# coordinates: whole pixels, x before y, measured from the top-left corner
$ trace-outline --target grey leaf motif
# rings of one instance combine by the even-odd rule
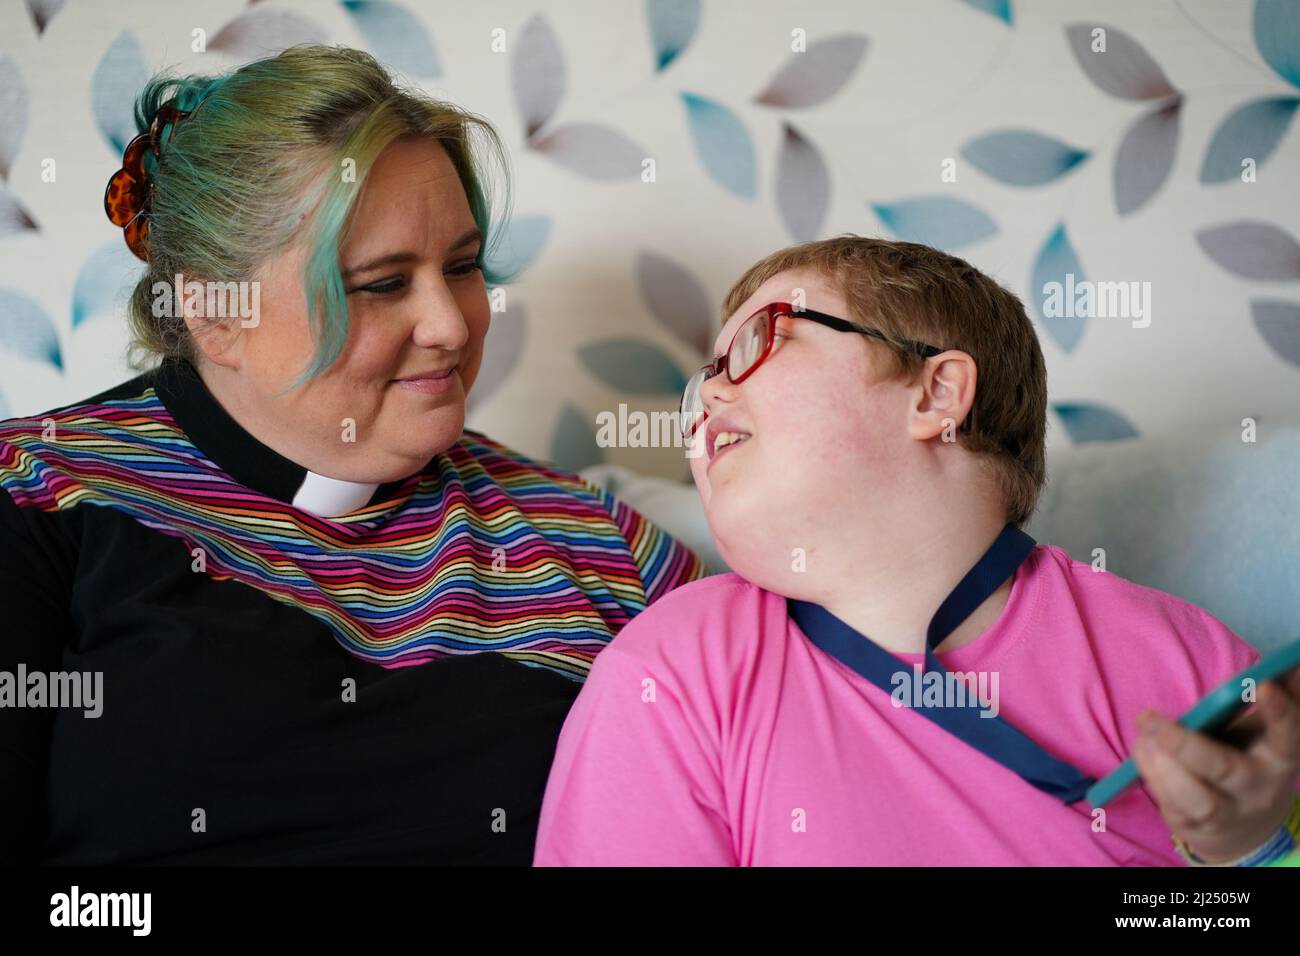
[[[316,44],[323,43],[328,39],[327,33],[316,23],[300,15],[287,10],[255,6],[230,21],[208,42],[208,49],[220,51],[237,59],[248,60],[281,52],[289,46],[302,43]]]
[[[1117,151],[1113,176],[1116,205],[1120,215],[1130,214],[1144,204],[1162,185],[1172,168],[1178,139],[1182,99],[1179,95],[1166,105],[1146,113],[1130,126]]]
[[[65,4],[66,0],[28,0],[28,5],[38,32],[43,33],[49,23]]]
[[[1251,305],[1252,317],[1257,328],[1268,345],[1283,358],[1300,367],[1300,304],[1279,300],[1252,300]]]
[[[524,122],[526,139],[530,139],[550,118],[558,107],[564,93],[565,81],[563,58],[554,34],[544,16],[536,15],[525,25],[517,42],[512,63],[512,85],[516,104]]]
[[[468,397],[467,408],[472,412],[483,406],[511,374],[523,353],[525,339],[526,313],[520,305],[492,315],[483,349],[483,357],[477,377]]]
[[[655,319],[701,356],[711,351],[713,334],[712,321],[713,314],[708,294],[697,278],[683,267],[665,257],[649,252],[640,252],[636,260],[636,276],[641,295]]]
[[[1203,250],[1219,265],[1231,272],[1249,279],[1286,281],[1300,279],[1300,244],[1282,229],[1264,222],[1250,221],[1239,221],[1208,228],[1197,233],[1197,240]]]
[[[829,205],[830,186],[828,169],[817,148],[789,124],[783,124],[784,134],[778,157],[776,179],[776,195],[778,207],[787,228],[794,238],[801,242],[814,240],[819,234]]]
[[[866,50],[868,37],[857,34],[845,34],[815,41],[803,53],[793,53],[785,64],[754,101],[768,106],[783,108],[804,108],[816,105],[834,95],[848,82]]]
[[[1146,100],[1167,97],[1178,92],[1167,79],[1160,68],[1139,43],[1126,33],[1114,27],[1100,24],[1075,23],[1066,27],[1068,44],[1080,66],[1092,82],[1107,93],[1123,99]],[[1098,28],[1105,30],[1106,50],[1094,52],[1092,31]]]
[[[6,189],[0,187],[0,237],[27,230],[38,230],[37,226],[29,214]]]
[[[7,56],[0,56],[0,177],[7,178],[14,158],[18,151],[27,123],[27,96],[17,64],[13,59]]]
[[[530,147],[572,171],[591,179],[606,181],[636,178],[641,173],[641,164],[646,155],[644,150],[618,131],[602,125],[587,123],[575,123],[559,127],[543,137],[532,141]]]

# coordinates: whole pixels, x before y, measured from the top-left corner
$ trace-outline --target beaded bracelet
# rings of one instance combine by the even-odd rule
[[[1300,846],[1300,795],[1292,803],[1291,811],[1286,821],[1263,845],[1246,855],[1235,860],[1218,863],[1210,863],[1196,856],[1189,846],[1177,836],[1173,837],[1173,843],[1178,852],[1189,865],[1198,866],[1242,867],[1262,866],[1284,857]]]

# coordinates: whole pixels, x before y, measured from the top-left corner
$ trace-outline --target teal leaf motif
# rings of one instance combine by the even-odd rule
[[[961,151],[961,155],[975,167],[991,177],[1007,184],[1017,186],[1038,186],[1052,181],[1062,176],[1088,157],[1088,152],[1076,149],[1057,139],[1029,130],[1009,129],[989,133],[970,141]]]
[[[963,0],[970,6],[1001,19],[1009,26],[1013,25],[1013,16],[1011,0]]]
[[[71,327],[74,331],[91,316],[121,309],[126,303],[134,286],[145,270],[145,264],[134,256],[123,241],[117,239],[106,244],[90,255],[80,268],[74,285],[71,320]]]
[[[997,226],[987,214],[969,203],[946,196],[927,196],[900,201],[890,204],[872,204],[872,208],[890,232],[902,240],[922,243],[949,251],[973,244],[997,233]]]
[[[604,453],[597,443],[589,418],[572,405],[566,405],[561,412],[552,442],[551,460],[562,469],[574,472],[604,462]]]
[[[551,230],[551,220],[544,216],[521,216],[510,219],[501,229],[500,233],[490,242],[485,267],[485,279],[489,284],[498,285],[516,281],[541,253]]]
[[[688,93],[683,93],[682,98],[687,112],[689,124],[697,154],[711,177],[724,188],[740,198],[753,199],[757,190],[757,166],[754,145],[742,122],[728,109],[715,101]]]
[[[579,359],[590,372],[609,387],[624,392],[647,395],[680,395],[685,388],[686,378],[671,358],[660,349],[644,341],[632,339],[610,339],[584,346],[578,350]]]
[[[1075,350],[1084,332],[1086,316],[1072,315],[1072,289],[1086,280],[1083,270],[1063,224],[1058,225],[1041,248],[1032,269],[1030,283],[1030,298],[1041,322],[1055,342],[1067,353]]]
[[[1093,403],[1053,403],[1053,408],[1064,425],[1069,436],[1075,444],[1123,440],[1138,437],[1138,431],[1128,419],[1112,408]]]
[[[134,115],[134,100],[148,81],[149,74],[139,42],[129,30],[123,30],[115,39],[101,58],[92,76],[91,105],[97,126],[108,142],[113,152],[119,156],[137,132]]]
[[[1288,362],[1300,367],[1300,303],[1277,300],[1260,299],[1251,301],[1252,318],[1256,327],[1270,348]]]
[[[387,65],[412,75],[433,78],[439,75],[439,62],[427,32],[420,20],[404,7],[386,0],[343,0],[343,5],[356,24],[359,31],[372,51]]]
[[[655,58],[656,72],[661,72],[676,59],[689,44],[697,31],[700,17],[700,0],[646,0],[645,6]]]
[[[63,371],[63,362],[57,332],[44,309],[35,301],[9,290],[0,290],[0,347],[30,359],[46,362]]]
[[[1238,178],[1242,171],[1242,161],[1251,157],[1258,166],[1269,158],[1287,130],[1300,103],[1300,98],[1288,96],[1261,99],[1248,102],[1232,112],[1219,125],[1207,149],[1200,173],[1200,181],[1204,184],[1224,182]]]
[[[1263,58],[1279,75],[1293,86],[1300,87],[1300,0],[1257,0],[1254,11],[1253,30],[1256,44]]]

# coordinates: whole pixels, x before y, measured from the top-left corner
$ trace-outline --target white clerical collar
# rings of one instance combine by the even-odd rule
[[[379,485],[375,483],[360,483],[330,478],[307,470],[301,485],[293,498],[292,505],[297,508],[324,517],[334,517],[350,513],[359,509],[370,501]]]

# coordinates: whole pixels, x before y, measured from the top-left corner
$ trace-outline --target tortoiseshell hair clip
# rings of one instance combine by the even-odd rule
[[[152,195],[152,181],[146,173],[144,163],[146,148],[152,152],[156,160],[160,157],[162,144],[160,139],[163,128],[171,124],[173,136],[176,124],[191,114],[187,111],[180,111],[172,101],[160,107],[147,132],[139,134],[128,143],[124,151],[122,166],[108,181],[104,198],[104,207],[110,222],[124,229],[124,238],[132,253],[141,260],[148,262],[148,216]]]

